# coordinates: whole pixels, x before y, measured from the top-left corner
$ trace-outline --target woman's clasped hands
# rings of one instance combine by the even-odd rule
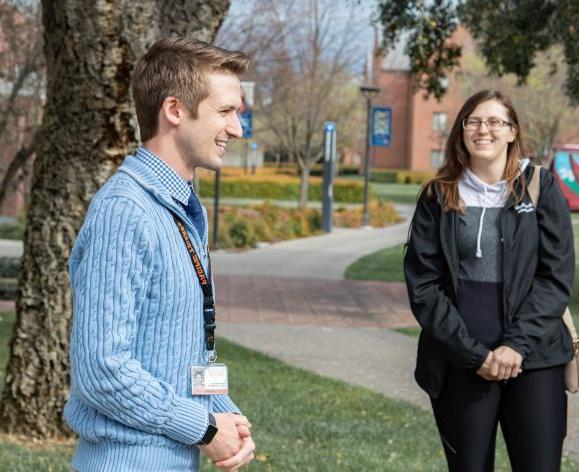
[[[506,380],[511,378],[515,378],[522,372],[521,365],[523,360],[521,354],[507,346],[501,346],[493,351],[490,351],[481,367],[477,370],[477,374],[486,380],[491,381],[495,381]]]

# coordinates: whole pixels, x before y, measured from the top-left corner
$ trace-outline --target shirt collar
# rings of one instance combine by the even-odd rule
[[[164,161],[149,150],[144,147],[138,147],[136,154],[137,158],[147,165],[160,181],[168,190],[172,197],[187,207],[192,191],[190,185],[180,176]]]

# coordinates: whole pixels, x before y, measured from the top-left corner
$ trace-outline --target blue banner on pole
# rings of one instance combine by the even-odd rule
[[[373,107],[371,115],[372,116],[371,125],[371,140],[370,142],[371,146],[382,147],[388,147],[391,145],[392,131],[392,109],[389,107]]]
[[[252,138],[253,136],[252,110],[250,108],[246,108],[243,112],[239,112],[238,115],[242,128],[243,132],[243,138]]]
[[[328,121],[324,122],[324,132],[331,132],[335,130],[336,128],[336,123],[334,122],[333,122]]]

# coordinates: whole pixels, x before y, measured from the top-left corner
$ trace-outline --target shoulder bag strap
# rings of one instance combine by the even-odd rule
[[[541,166],[537,165],[534,165],[533,175],[528,185],[527,186],[527,190],[532,202],[534,207],[536,208],[538,204],[540,193],[540,176]]]
[[[527,190],[532,202],[534,207],[536,208],[538,204],[540,193],[540,176],[541,166],[534,165],[533,175],[527,187]],[[575,346],[579,341],[576,329],[574,325],[572,316],[568,307],[566,309],[563,317],[563,321],[570,333]]]

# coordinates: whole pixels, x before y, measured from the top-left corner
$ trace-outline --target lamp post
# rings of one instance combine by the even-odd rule
[[[369,222],[368,208],[369,186],[369,168],[371,136],[371,126],[372,100],[377,96],[381,89],[373,86],[360,86],[360,91],[367,101],[367,121],[366,144],[366,149],[364,163],[364,202],[362,222],[362,226],[368,226]]]
[[[214,188],[214,225],[213,230],[213,245],[215,249],[219,249],[219,222],[220,200],[220,194],[221,190],[220,181],[220,174],[221,170],[217,169],[215,173]]]

